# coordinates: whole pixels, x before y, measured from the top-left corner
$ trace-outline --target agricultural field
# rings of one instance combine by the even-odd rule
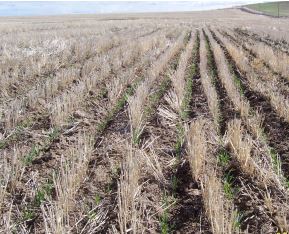
[[[15,17],[1,18],[0,25],[0,196],[0,233],[45,233],[49,234],[78,233],[243,233],[275,233],[289,231],[289,47],[288,20],[246,13],[238,9],[188,13],[140,14],[90,16],[86,15],[19,18]]]
[[[271,16],[280,17],[288,17],[289,15],[289,2],[287,1],[282,1],[278,2],[271,2],[261,3],[246,5],[245,7],[248,9],[254,10],[254,11]]]

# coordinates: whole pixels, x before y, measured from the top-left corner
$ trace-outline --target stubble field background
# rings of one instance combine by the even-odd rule
[[[288,199],[289,173],[289,47],[288,20],[250,14],[237,9],[180,13],[57,16],[43,17],[2,17],[0,21],[0,199],[0,233],[240,233],[275,233],[279,231],[288,231],[289,211]]]

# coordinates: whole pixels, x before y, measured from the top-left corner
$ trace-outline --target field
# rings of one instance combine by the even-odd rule
[[[289,49],[288,20],[250,14],[237,9],[228,9],[208,12],[87,16],[88,15],[20,18],[2,18],[0,22],[0,73],[0,233],[182,233],[273,233],[289,231]]]
[[[274,16],[289,16],[289,3],[288,1],[284,1],[282,2],[273,2],[265,3],[251,4],[246,6],[246,7],[255,11],[260,12],[267,15]]]

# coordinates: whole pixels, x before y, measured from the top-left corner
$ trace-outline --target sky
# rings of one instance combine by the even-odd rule
[[[162,0],[156,1],[120,1],[116,0],[112,1],[93,1],[89,0],[83,1],[72,0],[62,1],[27,1],[23,0],[13,1],[6,1],[0,0],[0,16],[26,16],[49,15],[76,14],[86,14],[117,13],[140,12],[160,12],[183,11],[207,10],[224,8],[251,3],[259,2],[263,0],[209,0],[197,1],[199,0],[183,1]]]

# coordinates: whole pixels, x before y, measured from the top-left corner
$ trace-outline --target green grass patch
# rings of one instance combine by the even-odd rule
[[[241,95],[244,96],[244,91],[245,89],[243,84],[238,74],[237,73],[237,72],[234,67],[234,66],[230,60],[228,60],[228,64],[229,70],[232,75],[232,76],[234,83],[238,89]]]
[[[53,183],[50,181],[47,182],[47,183],[43,185],[38,189],[37,190],[34,200],[34,202],[35,206],[39,207],[47,198],[51,196],[53,187]]]
[[[133,129],[132,137],[132,141],[134,145],[139,145],[141,142],[141,137],[140,139],[142,132],[142,130],[140,129]]]
[[[99,205],[102,199],[100,195],[98,194],[96,194],[94,198],[95,205]]]
[[[281,166],[281,161],[279,156],[275,149],[271,148],[270,149],[270,155],[272,159],[272,160],[273,167],[275,171],[278,175],[279,170],[280,172]]]
[[[33,220],[36,216],[35,212],[31,209],[25,208],[23,212],[22,213],[22,217],[23,221],[26,221]]]
[[[229,164],[231,160],[231,156],[229,155],[227,151],[223,150],[222,149],[218,155],[218,164],[222,167],[227,167]]]
[[[239,231],[241,229],[241,225],[244,217],[243,213],[239,212],[241,211],[236,211],[235,213],[234,222],[234,226],[235,230]]]
[[[59,128],[53,128],[52,130],[48,135],[49,139],[48,137],[48,143],[51,143],[52,142],[60,136],[60,132],[61,133]]]
[[[7,141],[5,140],[1,140],[0,143],[0,149],[6,148],[4,147],[7,145]]]
[[[168,212],[165,210],[160,218],[160,223],[161,233],[164,234],[168,234],[170,229],[169,225],[169,221]]]
[[[262,13],[268,15],[277,17],[280,16],[289,16],[289,2],[269,2],[265,3],[261,3],[246,5],[245,7]]]
[[[163,207],[163,211],[160,216],[159,220],[160,224],[160,232],[163,234],[167,234],[172,233],[174,229],[174,224],[173,226],[170,222],[169,215],[169,207],[171,207],[174,202],[174,197],[172,200],[170,196],[168,196],[166,192],[165,192],[163,196],[162,207]]]
[[[33,161],[39,154],[41,150],[41,147],[37,145],[34,145],[28,153],[29,154],[25,155],[23,160],[25,165],[30,165]]]
[[[232,199],[234,198],[235,190],[233,186],[234,178],[233,174],[232,176],[232,171],[228,171],[230,172],[225,173],[223,179],[223,186],[225,195],[228,199]]]
[[[180,123],[179,122],[176,126],[177,132],[177,140],[175,144],[175,151],[177,158],[181,158],[180,157],[182,149],[185,139],[185,130],[182,124]]]

